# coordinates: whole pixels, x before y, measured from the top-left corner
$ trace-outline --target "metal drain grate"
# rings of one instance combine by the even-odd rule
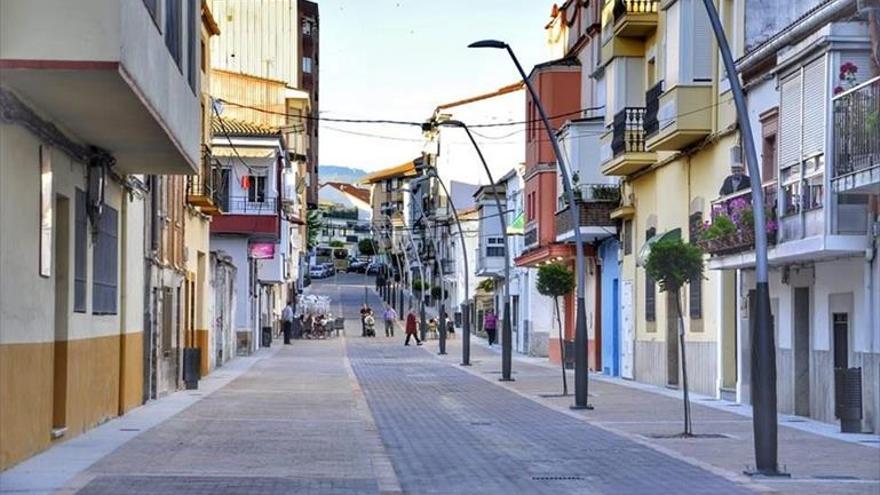
[[[860,479],[854,476],[844,475],[814,475],[813,478],[823,480],[857,480]]]
[[[491,422],[485,422],[476,421],[468,423],[473,426],[488,426],[492,424]]]
[[[582,481],[586,479],[582,476],[572,475],[548,475],[546,476],[532,476],[530,480],[537,481]]]
[[[658,433],[653,433],[649,434],[643,434],[642,436],[652,439],[680,439],[684,440],[699,439],[729,439],[733,438],[731,435],[718,433],[705,433],[693,434],[689,436],[685,436],[681,433],[666,434]]]
[[[800,419],[785,419],[784,422],[789,423],[804,423],[808,421],[801,419]]]
[[[119,431],[126,432],[136,432],[141,431],[140,428],[120,428]]]

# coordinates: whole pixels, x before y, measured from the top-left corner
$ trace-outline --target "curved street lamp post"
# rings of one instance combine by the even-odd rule
[[[485,48],[504,49],[508,52],[531,96],[537,108],[556,156],[568,204],[574,231],[576,258],[577,292],[576,315],[575,354],[575,403],[571,409],[593,409],[588,402],[588,377],[586,349],[587,345],[585,299],[585,265],[582,235],[580,231],[579,210],[576,205],[570,178],[564,162],[560,146],[546,113],[540,98],[512,49],[507,43],[495,40],[484,40],[470,44],[469,48]]]

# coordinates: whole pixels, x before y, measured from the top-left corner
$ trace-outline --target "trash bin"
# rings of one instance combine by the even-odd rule
[[[862,368],[835,368],[835,414],[840,420],[842,433],[861,433],[862,407]]]
[[[273,327],[269,326],[262,327],[261,340],[261,347],[270,347],[272,340],[272,328]]]
[[[574,369],[575,365],[575,342],[566,340],[564,343],[564,364],[566,369]]]
[[[185,384],[185,388],[188,390],[194,390],[198,388],[198,382],[200,379],[200,358],[201,348],[185,348],[183,356],[183,377]]]

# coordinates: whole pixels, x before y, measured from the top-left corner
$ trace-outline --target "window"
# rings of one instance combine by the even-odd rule
[[[778,121],[778,107],[773,109],[761,115],[762,131],[762,159],[761,182],[765,183],[776,179],[777,171],[776,169]]]
[[[302,72],[310,74],[312,71],[312,59],[309,57],[303,57],[302,62]]]
[[[633,226],[631,220],[624,220],[624,255],[632,255],[633,241],[632,237],[633,235]]]
[[[306,36],[311,36],[312,34],[312,25],[311,21],[307,19],[303,19],[302,22],[302,34]]]
[[[182,4],[180,1],[170,1],[166,3],[165,32],[165,39],[166,45],[173,59],[179,68],[181,67],[181,35],[182,21],[181,23],[182,14],[181,10]]]
[[[487,242],[486,257],[499,257],[504,256],[504,238],[489,237],[491,238],[487,238]]]
[[[393,183],[391,180],[387,180],[384,184],[385,184],[385,191],[388,192],[392,192],[393,190]]]
[[[75,223],[74,246],[74,311],[81,313],[86,312],[87,259],[87,231],[88,225],[86,205],[86,193],[80,189],[76,189],[75,194]]]
[[[645,278],[645,320],[651,322],[656,321],[656,303],[655,296],[656,288],[654,280],[649,276],[648,276],[646,271]],[[651,238],[656,234],[656,229],[653,227],[646,231],[646,241]]]
[[[266,201],[266,176],[252,176],[248,176],[250,185],[248,189],[248,202],[259,202],[261,203]]]
[[[702,319],[702,285],[703,281],[702,277],[695,277],[689,281],[689,314],[691,319]],[[689,236],[691,242],[695,242],[698,238],[698,234],[702,221],[702,212],[696,212],[691,215],[689,220]]]
[[[39,272],[42,277],[51,277],[52,253],[53,249],[52,245],[53,231],[53,198],[52,194],[53,174],[51,165],[50,148],[40,145],[39,150],[40,169],[41,173],[40,196],[41,207],[40,214],[40,245]]]
[[[200,45],[200,67],[202,72],[205,73],[207,70],[207,64],[206,55],[207,57],[206,48],[205,40],[201,40]]]
[[[117,224],[117,210],[105,205],[99,220],[93,258],[93,290],[92,313],[98,315],[117,314],[118,245]]]
[[[187,78],[191,89],[195,92],[197,79],[196,60],[196,51],[198,47],[196,43],[196,35],[200,21],[197,15],[197,0],[187,0]]]

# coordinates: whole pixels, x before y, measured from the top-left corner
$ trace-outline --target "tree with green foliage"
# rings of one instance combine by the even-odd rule
[[[306,228],[307,226],[307,245],[310,250],[317,246],[317,240],[318,234],[323,227],[324,224],[322,214],[317,210],[310,210],[307,215]]]
[[[334,239],[329,242],[329,247],[338,248],[344,247],[345,243],[341,240],[337,239]]]
[[[374,242],[372,238],[362,238],[358,243],[358,250],[362,256],[373,256],[376,254],[375,250],[375,246]]]
[[[491,278],[487,278],[479,283],[476,288],[487,293],[495,291],[495,281]]]
[[[575,282],[574,273],[567,267],[558,263],[554,263],[541,266],[538,270],[538,277],[536,287],[539,293],[545,296],[553,297],[557,319],[562,372],[563,392],[563,396],[567,395],[567,380],[565,370],[565,355],[561,316],[559,305],[559,298],[572,292],[575,287]]]
[[[684,429],[683,436],[693,436],[686,360],[684,322],[680,294],[682,288],[693,280],[698,280],[704,277],[703,251],[697,246],[684,242],[680,239],[662,239],[652,245],[645,263],[645,270],[648,276],[655,280],[662,292],[667,292],[667,297],[674,298],[678,322],[681,371],[682,376],[684,411]]]

